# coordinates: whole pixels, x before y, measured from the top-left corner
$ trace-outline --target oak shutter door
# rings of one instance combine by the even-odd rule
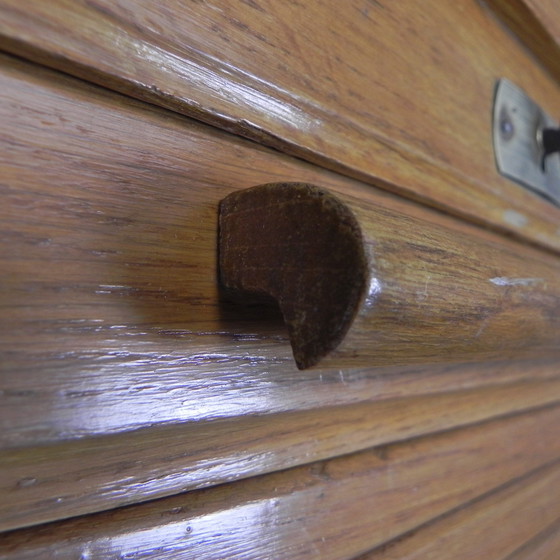
[[[182,558],[457,559],[474,557],[501,560],[556,559],[560,553],[560,367],[560,206],[498,172],[493,139],[493,105],[498,79],[509,80],[557,124],[560,114],[558,56],[559,7],[546,1],[294,1],[60,0],[0,1],[0,558]],[[524,141],[540,164],[542,142],[536,133]]]

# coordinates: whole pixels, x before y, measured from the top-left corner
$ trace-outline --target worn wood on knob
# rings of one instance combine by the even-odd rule
[[[560,344],[560,264],[536,252],[521,254],[508,247],[455,232],[412,216],[390,211],[360,199],[334,194],[313,185],[298,183],[275,183],[233,193],[221,203],[220,230],[220,271],[222,284],[232,292],[267,295],[277,300],[287,325],[296,362],[301,369],[318,363],[341,366],[401,364],[460,361],[478,361],[491,358],[510,358],[557,352]]]

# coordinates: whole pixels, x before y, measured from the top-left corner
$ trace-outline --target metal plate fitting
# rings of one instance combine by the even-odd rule
[[[493,137],[495,156],[498,169],[501,174],[538,193],[560,206],[560,153],[546,153],[543,144],[543,129],[557,129],[558,124],[518,87],[506,79],[499,79],[495,92],[493,116]]]

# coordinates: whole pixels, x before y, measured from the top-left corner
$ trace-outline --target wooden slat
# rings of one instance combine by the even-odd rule
[[[525,44],[534,54],[541,64],[545,66],[558,82],[560,78],[560,6],[556,0],[487,0],[488,5],[502,18],[507,26],[516,33]],[[557,110],[553,117],[560,120],[560,114]]]
[[[225,287],[242,297],[265,294],[277,301],[286,322],[297,366],[303,369],[319,364],[333,367],[393,365],[509,359],[560,354],[560,262],[555,258],[543,259],[542,253],[513,249],[455,233],[405,214],[391,213],[361,199],[339,195],[306,183],[270,183],[230,194],[220,203],[220,277]]]
[[[293,365],[283,326],[246,315],[220,304],[216,280],[217,204],[228,192],[272,179],[307,180],[378,202],[381,207],[418,216],[446,227],[513,247],[517,245],[367,187],[160,110],[100,90],[38,67],[4,57],[0,83],[5,101],[1,107],[2,185],[0,263],[1,441],[5,479],[4,526],[22,525],[88,512],[303,463],[385,442],[462,425],[554,402],[559,398],[557,363],[545,359],[529,362],[398,368],[326,369],[301,373]],[[391,418],[391,423],[368,422],[370,418]],[[407,410],[415,411],[411,418],[401,416]]]
[[[393,395],[420,390],[414,379],[423,381],[427,392],[535,376],[526,365],[483,365],[478,372],[445,366],[431,368],[421,377],[417,368],[347,371],[347,377],[360,381],[360,388],[335,391],[326,400],[320,379],[340,378],[338,370],[305,375],[293,368],[284,330],[220,305],[216,279],[217,204],[225,193],[273,178],[302,179],[377,202],[380,208],[406,213],[449,228],[453,236],[459,232],[494,241],[507,249],[525,251],[523,247],[318,169],[176,117],[79,84],[74,81],[26,64],[3,59],[2,89],[6,102],[2,107],[3,176],[2,235],[2,344],[5,410],[9,410],[10,423],[2,432],[5,444],[14,445],[111,432],[149,425],[154,420],[163,422],[206,419],[345,404],[380,394],[379,383],[364,387],[376,375],[402,374],[385,394]],[[532,369],[547,373],[546,361]],[[125,409],[134,407],[134,419]]]
[[[5,534],[0,542],[0,556],[12,558],[48,558],[56,552],[58,558],[88,557],[105,558],[136,556],[144,558],[179,557],[184,558],[309,558],[334,559],[351,558],[431,520],[537,468],[558,461],[560,446],[556,427],[560,419],[560,408],[550,408],[540,412],[505,419],[462,430],[388,446],[315,464],[114,511]]]
[[[312,1],[303,3],[266,0],[226,3],[214,1],[186,3],[175,0],[150,1],[98,0],[85,2],[1,0],[0,48],[203,120],[344,173],[424,201],[477,222],[483,222],[558,250],[560,210],[496,173],[491,141],[490,119],[494,84],[498,77],[511,78],[550,113],[560,113],[560,88],[476,0],[413,2]]]
[[[428,396],[394,399],[289,413],[166,426],[45,446],[4,450],[0,462],[0,531],[107,509],[206,486],[256,475],[352,452],[374,446],[464,425],[533,408],[560,401],[560,381],[525,383]]]
[[[392,560],[396,559],[419,560],[465,560],[475,558],[483,558],[489,560],[521,560],[527,557],[522,553],[509,555],[519,549],[526,550],[527,545],[536,537],[542,542],[541,529],[551,524],[558,527],[557,521],[560,517],[560,464],[556,463],[551,466],[537,470],[526,478],[493,492],[447,516],[388,543],[356,560]]]
[[[557,560],[560,555],[560,520],[549,527],[536,537],[509,556],[505,560]]]

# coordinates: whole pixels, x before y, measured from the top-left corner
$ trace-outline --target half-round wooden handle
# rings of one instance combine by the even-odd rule
[[[555,258],[539,251],[504,241],[454,231],[417,218],[374,206],[362,200],[334,194],[310,184],[283,183],[264,185],[233,193],[223,200],[220,207],[220,279],[226,288],[239,294],[262,294],[276,299],[284,316],[297,365],[302,369],[314,365],[341,366],[402,364],[510,359],[560,351],[560,265]]]

